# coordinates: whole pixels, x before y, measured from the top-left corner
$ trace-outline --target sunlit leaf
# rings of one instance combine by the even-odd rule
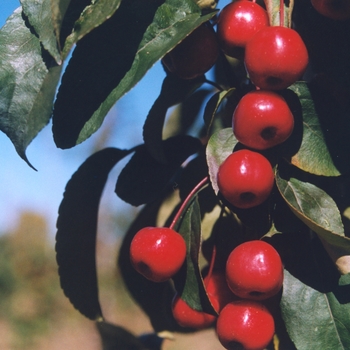
[[[295,344],[298,350],[316,350],[323,349],[342,350],[350,348],[350,307],[348,289],[345,287],[339,287],[336,293],[322,293],[302,283],[285,270],[285,277],[283,285],[283,292],[281,302],[281,309],[283,318],[290,337]]]
[[[66,39],[62,54],[65,59],[73,46],[76,43],[92,30],[100,25],[105,21],[111,17],[118,8],[120,4],[121,0],[100,0],[90,5],[85,8],[80,17],[75,23],[73,31]]]
[[[85,8],[91,5],[92,0],[51,0],[52,21],[57,41],[61,50],[63,49],[66,39],[73,31],[74,26],[76,22],[80,17]]]
[[[217,183],[217,174],[219,167],[226,158],[232,153],[234,148],[238,142],[232,132],[232,128],[225,128],[214,133],[211,137],[208,143],[206,152],[207,154],[207,161],[209,168],[209,173],[212,185],[216,195],[219,191]]]
[[[198,202],[198,198],[195,196],[192,200],[183,217],[173,228],[182,235],[186,242],[187,246],[187,250],[186,261],[183,267],[180,271],[177,276],[174,277],[175,287],[182,299],[192,308],[199,311],[211,312],[215,315],[215,312],[211,305],[205,290],[199,266],[199,254],[201,243],[201,221],[200,208]]]
[[[60,74],[61,68],[55,65],[47,53],[43,55],[43,51],[39,40],[23,20],[21,8],[18,8],[8,19],[6,23],[0,31],[0,128],[11,140],[20,156],[29,164],[25,152],[28,145],[48,122],[51,116],[53,100]]]
[[[296,155],[293,156],[292,163],[301,169],[310,173],[318,175],[331,176],[335,176],[340,175],[340,171],[336,168],[325,139],[324,132],[317,113],[315,109],[314,103],[307,86],[305,82],[299,82],[291,86],[290,89],[296,93],[300,100],[302,106],[303,122],[303,139],[299,150]]]
[[[106,114],[119,98],[132,88],[161,57],[198,26],[212,17],[215,12],[202,16],[200,10],[192,0],[168,0],[160,6],[157,1],[147,2],[139,0],[122,2],[119,8],[113,16],[91,32],[78,42],[68,66],[65,72],[55,105],[53,117],[53,129],[55,141],[59,148],[69,148],[85,140],[100,127]]]
[[[317,233],[327,251],[334,262],[342,273],[349,273],[349,268],[348,255],[350,255],[350,239],[344,235],[344,229],[340,214],[337,206],[333,199],[325,192],[311,183],[306,183],[294,178],[286,180],[280,177],[277,172],[276,183],[281,194],[295,215],[312,230]]]
[[[24,14],[28,17],[29,22],[39,37],[39,39],[45,49],[50,53],[57,63],[57,64],[61,64],[61,57],[57,41],[54,31],[52,20],[51,7],[51,0],[42,0],[38,1],[26,0],[20,0],[23,10]]]
[[[96,264],[96,240],[99,202],[109,173],[116,163],[127,155],[129,151],[112,148],[107,148],[94,154],[83,163],[67,184],[63,199],[61,203],[57,222],[56,249],[60,280],[62,289],[75,308],[88,318],[95,320],[102,318],[102,312],[99,303]]]

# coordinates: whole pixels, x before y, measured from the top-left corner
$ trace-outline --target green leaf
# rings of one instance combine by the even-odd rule
[[[162,146],[163,136],[163,128],[166,115],[168,108],[183,101],[186,97],[199,87],[205,81],[203,76],[193,80],[185,80],[177,78],[173,74],[165,77],[162,86],[160,94],[149,111],[143,129],[143,138],[148,151],[158,162],[164,163],[168,162]]]
[[[340,214],[337,206],[333,199],[325,192],[311,183],[303,182],[297,179],[293,178],[286,180],[282,178],[278,172],[276,178],[276,184],[282,196],[289,206],[294,214],[312,230],[316,232],[328,253],[331,258],[337,266],[340,272],[344,274],[349,272],[350,239],[344,235],[344,229]]]
[[[111,148],[106,148],[94,154],[83,163],[67,184],[63,199],[59,208],[59,214],[57,222],[56,247],[56,257],[59,268],[59,274],[62,289],[75,308],[88,318],[95,320],[102,318],[102,313],[99,302],[95,252],[99,203],[109,173],[116,163],[126,156],[130,151]]]
[[[74,28],[75,23],[80,17],[82,13],[86,7],[91,5],[92,0],[76,0],[72,1],[68,0],[51,0],[52,24],[53,22],[54,31],[61,51],[64,46],[66,38],[71,34]]]
[[[324,191],[311,183],[301,181],[295,178],[283,179],[278,172],[276,178],[276,184],[281,194],[294,213],[296,215],[309,227],[318,234],[323,237],[344,236],[344,229],[339,210],[333,199]]]
[[[65,59],[75,43],[76,43],[92,30],[100,25],[112,16],[118,8],[122,0],[100,0],[88,6],[84,10],[81,15],[79,19],[75,22],[73,31],[66,39],[62,54]]]
[[[147,2],[138,0],[122,2],[118,10],[111,18],[95,29],[78,42],[64,75],[62,81],[55,105],[53,117],[53,129],[55,141],[58,147],[69,148],[85,140],[100,127],[107,113],[120,97],[130,90],[161,57],[198,26],[212,17],[215,12],[202,16],[199,8],[190,0],[168,0],[160,6],[157,1]],[[75,103],[70,103],[73,98]]]
[[[100,127],[105,116],[112,106],[141,79],[152,66],[186,36],[200,25],[213,17],[216,13],[216,11],[210,13],[202,16],[198,9],[194,7],[192,0],[167,0],[158,10],[152,24],[147,30],[140,44],[131,68],[127,73],[123,79],[94,114],[88,124],[94,124],[93,130],[88,130],[88,125],[80,134],[78,142],[82,142]]]
[[[338,289],[337,294],[331,292],[327,293],[322,293],[302,283],[285,270],[285,277],[283,285],[283,292],[281,300],[281,308],[282,314],[288,333],[295,344],[298,350],[316,350],[323,349],[342,350],[350,348],[350,307],[348,290],[344,290]],[[341,302],[342,300],[338,294],[346,295],[347,292],[346,303]]]
[[[211,313],[216,314],[212,306],[206,293],[199,265],[199,254],[201,243],[201,218],[200,209],[197,196],[195,196],[188,207],[182,218],[173,228],[182,235],[186,242],[187,246],[187,251],[185,264],[178,274],[174,278],[175,288],[183,300],[192,308],[199,311],[211,312]]]
[[[224,160],[232,153],[234,148],[238,142],[232,132],[232,128],[225,128],[214,133],[209,140],[206,151],[207,159],[209,170],[210,179],[214,190],[216,194],[219,192],[217,181],[217,174],[219,167]]]
[[[312,174],[328,176],[337,176],[341,174],[335,165],[329,150],[324,134],[324,129],[321,124],[319,117],[315,109],[315,106],[306,83],[300,82],[294,84],[289,88],[296,93],[300,100],[302,106],[303,122],[303,139],[299,150],[296,155],[293,156],[292,163],[301,169]]]
[[[20,156],[30,165],[25,153],[27,147],[40,131],[48,122],[51,116],[53,99],[60,76],[61,67],[55,65],[43,52],[40,42],[36,35],[31,32],[32,28],[28,27],[22,17],[22,11],[19,7],[8,19],[6,23],[0,31],[0,128],[11,140]]]
[[[157,162],[149,153],[144,145],[137,147],[134,155],[119,175],[116,187],[116,192],[119,197],[125,201],[135,206],[148,203],[160,197],[164,192],[167,186],[179,170],[183,162],[191,155],[198,152],[203,147],[198,139],[184,135],[180,135],[164,140],[162,146],[168,161],[166,164]]]
[[[61,64],[62,62],[60,53],[56,37],[54,31],[52,20],[51,9],[51,0],[42,0],[38,1],[26,0],[20,0],[24,13],[27,17],[29,22],[39,37],[39,39],[43,46],[51,55],[55,60],[57,64]]]
[[[204,120],[207,130],[207,134],[209,135],[216,113],[219,107],[224,100],[232,94],[232,93],[237,90],[235,88],[231,88],[231,89],[220,91],[214,94],[210,99],[206,105],[204,113]]]

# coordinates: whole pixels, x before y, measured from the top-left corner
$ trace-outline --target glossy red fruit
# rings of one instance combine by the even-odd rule
[[[275,328],[273,316],[271,314],[265,306],[257,302],[248,300],[239,300],[226,305],[219,315],[216,326],[216,331],[220,342],[226,349],[233,350],[239,349],[252,350],[263,350],[271,341],[275,332]]]
[[[248,1],[236,1],[225,6],[220,13],[218,18],[217,29],[218,38],[221,48],[226,55],[239,58],[240,54],[245,47],[248,41],[260,30],[268,26],[269,22],[268,14],[261,6],[254,2]]]
[[[229,286],[233,293],[242,298],[257,300],[261,300],[266,299],[275,295],[280,291],[283,283],[283,265],[279,254],[272,245],[260,240],[256,240],[243,243],[236,247],[229,256],[226,266],[226,278]]]
[[[294,118],[284,98],[276,93],[270,91],[260,90],[251,92],[243,96],[235,109],[232,120],[233,132],[238,141],[248,147],[258,150],[263,150],[277,145],[288,139],[292,132],[294,127]]]
[[[192,79],[202,75],[208,71],[215,63],[219,55],[220,50],[216,35],[212,27],[206,24],[202,24],[172,50],[163,57],[162,61],[171,73],[172,72],[182,79]]]
[[[264,202],[270,194],[274,184],[274,175],[272,167],[269,161],[260,153],[244,149],[236,151],[229,155],[224,162],[220,165],[217,176],[217,181],[218,187],[221,193],[226,200],[238,208],[250,208],[258,205]]]
[[[316,10],[318,12],[322,15],[331,19],[340,21],[349,19],[350,17],[350,1],[348,0],[311,0],[311,3]]]
[[[247,43],[245,51],[245,65],[250,78],[254,85],[262,89],[273,90],[278,90],[286,88],[302,77],[308,65],[308,54],[307,49],[300,35],[294,30],[289,28],[278,26],[267,27],[261,30]]]
[[[210,327],[214,323],[217,318],[216,316],[200,311],[195,310],[190,307],[177,293],[173,299],[172,306],[172,311],[174,318],[179,325],[183,327],[187,327],[197,329],[204,329]]]
[[[131,263],[138,272],[148,279],[155,282],[162,282],[171,278],[181,267],[184,262],[186,255],[186,244],[182,236],[172,229],[164,227],[160,228],[156,227],[146,227],[137,232],[132,241],[130,247],[130,255]]]
[[[204,283],[209,298],[213,306],[218,313],[229,303],[237,299],[237,296],[235,296],[227,284],[225,272],[223,271],[214,270],[211,274],[204,277]]]

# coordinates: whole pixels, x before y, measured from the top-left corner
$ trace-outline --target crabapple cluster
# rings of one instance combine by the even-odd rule
[[[245,0],[231,3],[222,9],[219,15],[217,30],[218,38],[221,48],[226,55],[236,57],[237,49],[241,50],[248,76],[257,89],[244,95],[238,103],[232,117],[232,128],[237,141],[249,149],[234,152],[222,163],[218,171],[217,178],[218,188],[225,199],[234,206],[245,209],[259,205],[267,199],[273,187],[274,179],[272,167],[267,159],[259,152],[276,146],[286,141],[292,133],[294,128],[294,117],[286,101],[278,91],[287,88],[303,75],[308,63],[308,53],[303,41],[300,36],[295,30],[283,26],[283,20],[279,26],[270,26],[267,13],[258,3]]]
[[[194,310],[177,294],[173,300],[172,309],[175,320],[182,326],[201,329],[215,325],[216,332],[219,340],[226,349],[232,349],[263,350],[271,341],[275,332],[274,317],[268,308],[262,302],[274,296],[281,290],[283,281],[283,266],[278,252],[269,244],[260,240],[256,240],[243,243],[234,248],[227,259],[225,270],[214,268],[210,270],[203,280],[207,295],[218,316],[201,311]],[[215,261],[211,260],[211,266],[215,266]],[[214,253],[211,259],[215,259]]]
[[[263,301],[274,296],[281,290],[283,281],[283,266],[278,252],[269,244],[260,240],[253,240],[241,244],[232,250],[227,260],[225,273],[227,285],[236,298],[225,304],[219,312],[216,325],[216,332],[219,340],[226,349],[231,349],[242,348],[250,350],[263,350],[271,341],[275,331],[274,318],[270,311],[263,303]]]

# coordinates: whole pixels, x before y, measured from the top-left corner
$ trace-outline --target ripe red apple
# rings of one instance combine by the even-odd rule
[[[237,298],[228,286],[226,279],[225,271],[215,270],[211,274],[204,277],[204,284],[206,288],[206,291],[211,302],[213,306],[218,313],[222,310],[224,306],[230,302],[236,300]]]
[[[164,227],[145,227],[136,233],[130,245],[130,255],[131,263],[138,272],[148,279],[155,282],[162,282],[171,278],[181,267],[184,262],[186,255],[186,244],[182,236],[172,229]]]
[[[242,298],[257,300],[261,300],[266,299],[275,295],[280,291],[283,283],[283,265],[279,254],[272,245],[260,240],[253,240],[238,245],[231,253],[227,261],[226,268],[226,277],[228,285],[234,294]]]
[[[233,114],[232,122],[233,132],[238,141],[250,148],[258,150],[263,150],[277,145],[288,139],[292,132],[294,127],[294,117],[283,97],[276,93],[270,91],[261,90],[251,92],[243,96],[239,102]]]
[[[341,21],[346,20],[350,18],[350,1],[348,0],[311,0],[311,3],[317,12],[324,16],[334,20],[338,20]]]
[[[220,50],[216,35],[212,27],[205,23],[197,28],[173,49],[163,57],[162,61],[171,73],[172,72],[182,79],[193,79],[206,73],[215,63],[219,55]]]
[[[183,327],[187,327],[197,329],[202,329],[210,327],[215,321],[217,317],[213,315],[200,311],[195,310],[190,307],[177,293],[173,299],[172,306],[172,311],[174,318],[179,325]]]
[[[268,26],[269,22],[268,14],[261,6],[254,2],[250,1],[236,1],[225,6],[221,11],[218,18],[217,29],[218,38],[221,48],[225,54],[232,57],[241,58],[241,53],[244,49],[248,41],[260,30]]]
[[[274,184],[274,175],[272,167],[269,161],[260,153],[244,149],[236,151],[229,155],[224,162],[220,165],[217,176],[217,181],[218,187],[221,193],[226,200],[238,208],[250,208],[258,205],[264,202],[270,194]]]
[[[237,349],[252,350],[264,350],[271,341],[275,332],[275,326],[273,317],[266,307],[258,302],[247,300],[240,300],[229,303],[225,306],[219,315],[216,326],[216,331],[220,342],[226,349],[233,350]]]
[[[278,26],[271,26],[261,30],[247,43],[245,51],[245,65],[250,78],[254,85],[262,89],[271,90],[278,90],[285,89],[296,81],[301,78],[307,67],[308,63],[308,54],[307,49],[300,35],[294,30],[289,28]]]

